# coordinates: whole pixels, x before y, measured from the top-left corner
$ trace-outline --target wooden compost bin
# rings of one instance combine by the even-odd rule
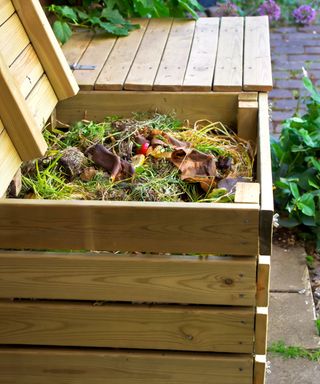
[[[133,112],[153,109],[162,112],[176,112],[178,117],[192,121],[205,118],[221,121],[237,129],[240,136],[257,141],[257,183],[238,185],[236,203],[175,203],[0,199],[0,375],[0,382],[20,384],[66,383],[89,384],[137,384],[143,382],[153,384],[260,384],[264,383],[272,210],[272,185],[269,146],[268,102],[266,92],[272,87],[267,17],[188,20],[140,20],[141,28],[126,38],[116,39],[82,33],[76,34],[63,50],[70,64],[96,65],[95,70],[78,70],[74,72],[81,89],[79,94],[58,104],[56,115],[59,121],[70,122],[84,118],[100,120],[109,114],[129,115]],[[0,175],[2,195],[21,162],[40,155],[47,149],[40,131],[58,101],[77,93],[77,86],[37,0],[0,0]],[[209,257],[198,257],[194,253],[208,253]],[[95,251],[121,251],[116,253]]]

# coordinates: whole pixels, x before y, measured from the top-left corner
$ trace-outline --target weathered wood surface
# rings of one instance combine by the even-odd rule
[[[255,357],[254,366],[254,371],[253,384],[265,384],[266,368],[267,364],[266,355],[258,355]]]
[[[270,275],[270,256],[264,255],[260,255],[258,259],[257,280],[257,296],[256,305],[260,307],[267,307],[269,304],[269,297]]]
[[[139,92],[133,91],[128,92],[110,91],[94,91],[90,92],[83,91],[76,96],[57,105],[57,119],[65,123],[73,123],[84,118],[97,121],[102,121],[108,114],[128,117],[132,117],[132,112],[158,111],[160,113],[175,113],[178,119],[187,120],[192,124],[199,119],[208,119],[212,121],[222,121],[226,124],[232,127],[236,127],[238,98],[237,94],[230,93],[196,92],[185,92],[181,93],[173,92],[151,92],[143,91]]]
[[[265,355],[267,351],[267,340],[268,318],[268,308],[266,307],[257,307],[256,311],[255,332],[255,342],[254,351],[256,355]]]
[[[273,190],[272,169],[270,147],[269,118],[269,114],[268,95],[265,93],[260,93],[259,98],[258,133],[258,161],[257,174],[261,187],[261,201],[260,224],[260,254],[265,255],[271,255],[272,239],[272,231],[273,211],[274,207],[273,202]]]
[[[11,0],[0,0],[0,25],[4,23],[14,12],[15,11],[13,6]]]
[[[253,308],[243,308],[179,306],[133,305],[112,304],[96,305],[92,303],[82,303],[38,302],[11,302],[1,301],[0,306],[0,344],[20,344],[95,347],[172,350],[214,352],[253,353],[254,323],[254,313]]]
[[[0,248],[49,249],[72,249],[103,250],[136,251],[182,253],[191,253],[195,252],[236,255],[258,255],[259,205],[253,204],[174,203],[116,202],[90,201],[10,200],[1,202],[0,207]]]
[[[238,182],[236,185],[235,199],[235,203],[250,203],[259,204],[260,200],[260,183]]]
[[[256,142],[258,133],[257,129],[258,123],[258,100],[252,100],[248,99],[248,93],[244,94],[240,93],[239,96],[239,101],[237,117],[237,134],[242,138],[246,140],[251,140],[252,142]],[[256,96],[252,95],[252,98]]]
[[[208,304],[252,306],[255,304],[256,278],[256,258],[218,257],[209,257],[205,259],[195,256],[142,255],[136,254],[131,255],[83,253],[11,252],[2,251],[0,255],[0,298],[24,298],[88,300],[123,301],[171,303]]]
[[[139,352],[125,351],[116,351],[101,349],[87,349],[79,350],[75,349],[21,348],[0,348],[0,382],[8,384],[64,384],[68,383],[87,384],[106,384],[106,379],[108,384],[140,384],[144,382],[151,384],[175,383],[192,384],[198,383],[205,384],[252,384],[253,360],[250,355],[232,355],[179,353],[144,351]]]
[[[244,90],[256,90],[258,84],[260,91],[268,91],[272,89],[272,81],[271,58],[270,48],[269,25],[269,21],[268,16],[256,16],[254,17],[246,17],[245,26],[244,55],[243,86]]]

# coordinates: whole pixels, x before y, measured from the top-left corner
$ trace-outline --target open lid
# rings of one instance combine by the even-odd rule
[[[41,132],[44,125],[53,111],[58,101],[75,95],[78,91],[78,86],[75,80],[42,8],[38,0],[0,0],[0,132],[5,130],[22,161],[29,160],[43,155],[46,149],[46,144]]]

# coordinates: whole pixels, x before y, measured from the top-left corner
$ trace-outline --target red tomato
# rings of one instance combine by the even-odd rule
[[[140,148],[137,149],[136,153],[139,154],[146,155],[148,149],[150,145],[148,142],[146,142],[142,144]]]

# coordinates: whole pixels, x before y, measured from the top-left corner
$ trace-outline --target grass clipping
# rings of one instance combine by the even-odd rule
[[[197,121],[192,128],[171,116],[157,114],[151,115],[138,115],[128,119],[109,117],[102,123],[87,121],[78,122],[68,130],[45,130],[45,138],[50,148],[44,157],[24,164],[22,168],[23,180],[23,188],[19,197],[39,199],[69,199],[96,200],[190,202],[230,202],[234,200],[235,186],[238,181],[251,181],[253,176],[253,165],[255,154],[255,149],[251,142],[242,139],[221,123],[204,120]]]

